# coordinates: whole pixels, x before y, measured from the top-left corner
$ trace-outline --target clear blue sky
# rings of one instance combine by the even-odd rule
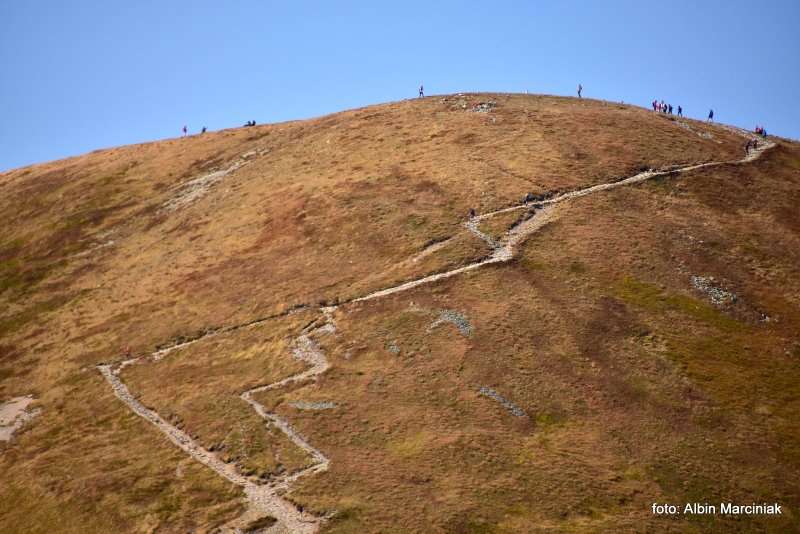
[[[646,105],[655,97],[684,107],[689,116],[702,117],[713,107],[718,120],[747,127],[763,122],[769,132],[800,139],[800,1],[550,1],[534,2],[374,1],[355,2],[245,1],[75,1],[5,0],[0,5],[0,170],[78,154],[98,148],[175,136],[185,123],[193,131],[235,126],[253,118],[260,123],[316,116],[350,108],[415,96],[421,81],[429,94],[469,91],[525,92],[572,95],[580,81],[587,96]]]

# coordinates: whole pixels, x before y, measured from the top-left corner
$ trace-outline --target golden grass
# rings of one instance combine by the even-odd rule
[[[332,460],[330,472],[302,479],[290,497],[307,508],[340,512],[325,528],[335,532],[478,532],[648,530],[790,531],[798,528],[800,446],[798,374],[800,223],[797,213],[800,148],[784,142],[752,165],[718,167],[586,197],[559,207],[554,221],[532,237],[516,259],[380,300],[345,306],[336,313],[338,333],[321,341],[333,367],[314,383],[261,395],[260,400],[283,415]],[[597,101],[535,96],[467,94],[465,104],[493,98],[499,105],[489,115],[462,111],[459,97],[429,98],[358,109],[307,121],[259,126],[113,149],[0,174],[0,396],[35,395],[42,414],[10,444],[0,446],[0,530],[14,532],[211,531],[242,512],[241,492],[185,456],[153,427],[126,410],[92,366],[121,359],[124,346],[142,354],[171,339],[284,311],[296,304],[342,301],[419,276],[467,264],[487,254],[486,245],[460,227],[470,207],[482,212],[513,205],[526,193],[565,191],[622,178],[647,168],[741,157],[741,139],[722,129],[689,121],[706,139],[646,110]],[[200,342],[157,362],[128,367],[122,375],[144,403],[171,417],[208,446],[223,443],[229,458],[257,476],[300,466],[307,460],[236,398],[240,391],[302,370],[286,349],[307,317],[300,314]],[[660,519],[650,515],[650,502],[723,499],[781,501],[793,514],[776,519]],[[161,209],[187,181],[224,168],[252,150],[258,153],[186,207],[170,212]],[[733,307],[718,310],[690,285],[690,274],[713,275],[741,297]],[[465,337],[449,322],[431,327],[443,309],[463,313],[474,331]],[[519,419],[477,390],[492,387],[527,413]],[[499,236],[519,213],[485,221],[483,230]],[[297,410],[289,401],[335,402],[333,410]]]

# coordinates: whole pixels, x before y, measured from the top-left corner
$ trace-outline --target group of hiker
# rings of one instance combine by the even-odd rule
[[[655,112],[673,115],[673,108],[672,104],[665,103],[663,99],[659,102],[656,98],[652,102],[652,107]],[[683,110],[680,104],[677,108],[677,116],[683,116]]]
[[[181,129],[182,133],[182,137],[186,137],[189,135],[188,132],[188,128],[185,124]],[[243,126],[244,127],[251,127],[256,125],[256,121],[255,120],[251,120],[246,122]],[[200,132],[200,134],[205,134],[207,131],[207,127],[203,126]]]
[[[751,149],[756,150],[758,146],[758,140],[755,138],[751,138],[753,139],[748,140],[745,146],[745,151],[748,155]],[[754,129],[755,134],[759,135],[763,138],[767,138],[767,133],[765,128],[763,126],[757,125]]]
[[[656,98],[651,103],[653,111],[660,113],[671,115],[673,114],[673,108],[672,104],[666,103],[663,99],[659,102]],[[713,122],[714,114],[713,109],[710,109],[707,118],[707,122]],[[683,110],[680,104],[677,108],[677,116],[683,117]]]

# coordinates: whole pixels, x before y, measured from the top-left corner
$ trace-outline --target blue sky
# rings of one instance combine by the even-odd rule
[[[253,118],[260,123],[311,117],[359,106],[414,97],[421,81],[429,94],[474,91],[524,92],[572,95],[580,81],[586,96],[646,105],[655,98],[682,105],[689,116],[704,117],[712,106],[719,121],[750,127],[761,123],[772,133],[800,139],[800,1],[711,1],[415,2],[188,1],[158,2],[5,0],[0,7],[0,170],[75,155],[99,148],[176,136],[185,123],[191,131],[235,126]]]

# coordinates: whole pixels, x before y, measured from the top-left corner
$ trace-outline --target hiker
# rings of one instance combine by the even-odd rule
[[[577,89],[577,93],[579,98],[582,98],[582,89],[583,89],[581,84],[579,84]]]
[[[182,129],[182,133],[184,137],[187,136],[187,127],[185,124]]]
[[[752,140],[748,139],[745,145],[745,152],[746,156],[749,155],[750,148],[752,143]]]
[[[713,109],[710,109],[707,120],[707,122],[713,122],[714,113]]]
[[[753,138],[755,139],[752,139],[752,146],[753,150],[757,150],[757,139]]]
[[[673,107],[670,103],[668,106],[668,113],[671,115],[673,112]]]
[[[419,98],[423,98],[424,96],[424,88],[422,84],[421,84],[419,88]]]
[[[204,125],[201,130],[201,134],[202,134],[206,133],[207,129]]]
[[[476,212],[474,208],[470,208],[468,213],[468,217],[469,219],[473,219],[476,215]]]
[[[657,107],[657,102],[658,101],[654,100],[652,102],[652,107],[654,112],[656,111]]]
[[[254,120],[251,121],[251,126],[255,126],[256,125],[256,121]]]
[[[677,114],[678,116],[682,117],[682,107],[679,105],[677,110]]]

